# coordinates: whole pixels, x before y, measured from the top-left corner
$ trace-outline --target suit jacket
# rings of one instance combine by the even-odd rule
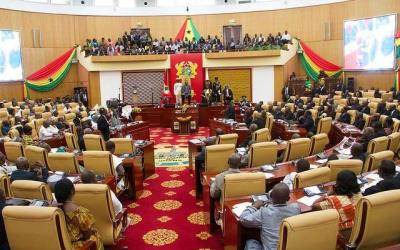
[[[360,112],[364,113],[365,114],[370,114],[370,108],[367,106],[362,106],[360,110]]]
[[[224,89],[223,92],[223,96],[224,100],[232,100],[233,98],[233,93],[231,89]]]
[[[38,181],[42,181],[36,174],[36,173],[28,171],[22,170],[16,169],[18,170],[13,171],[10,178],[11,182],[15,181],[16,180],[27,180]]]
[[[305,118],[301,119],[299,126],[300,127],[302,127],[306,129],[308,133],[309,132],[313,132],[315,124],[314,123],[313,119],[310,117]]]
[[[235,119],[235,108],[232,106],[228,106],[225,112],[225,118],[228,119]]]
[[[353,125],[357,127],[358,129],[362,130],[364,128],[365,122],[363,119],[359,119],[361,120],[356,120]]]
[[[285,120],[294,120],[295,119],[295,115],[290,111],[288,112],[284,112],[284,114],[283,115]]]
[[[351,119],[349,114],[346,112],[342,114],[341,114],[338,120],[341,122],[345,123],[350,124]]]
[[[229,174],[240,173],[240,171],[239,169],[235,169],[229,168],[229,169],[215,176],[215,180],[212,183],[210,187],[210,196],[216,199],[220,198],[224,183],[224,179],[225,175]]]
[[[98,120],[97,125],[98,130],[100,130],[105,141],[108,141],[110,137],[110,131],[109,124],[105,116],[101,115]]]
[[[385,191],[397,189],[400,189],[400,181],[396,178],[388,178],[390,179],[385,179],[379,182],[374,186],[372,186],[366,189],[363,194],[365,197],[365,195],[369,195]]]
[[[395,109],[391,111],[387,111],[386,114],[387,115],[391,117],[392,118],[394,118],[399,119],[400,117],[400,112],[396,107]]]

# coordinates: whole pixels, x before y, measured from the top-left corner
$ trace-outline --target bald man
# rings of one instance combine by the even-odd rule
[[[221,195],[224,183],[224,177],[229,174],[241,173],[239,168],[241,163],[241,160],[240,155],[236,154],[232,154],[228,159],[228,161],[229,169],[215,176],[215,180],[212,183],[210,189],[210,196],[214,198],[215,199],[219,199]]]
[[[251,239],[246,242],[245,250],[275,250],[278,246],[280,225],[283,219],[300,214],[300,208],[297,203],[288,204],[290,191],[288,186],[282,182],[275,185],[270,194],[272,200],[272,204],[270,203],[265,204],[261,201],[254,202],[253,205],[246,208],[240,217],[240,221],[245,227],[256,228],[262,228],[260,236],[262,243],[256,240]]]

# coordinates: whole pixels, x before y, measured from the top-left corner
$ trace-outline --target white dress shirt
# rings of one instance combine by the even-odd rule
[[[118,199],[113,191],[110,191],[113,205],[115,214],[117,214],[115,215],[119,214],[121,211],[122,213],[123,207],[121,203]]]
[[[53,135],[58,134],[58,129],[55,127],[50,125],[50,126],[46,128],[43,126],[41,126],[39,133],[39,137],[41,138],[48,137],[52,137]]]

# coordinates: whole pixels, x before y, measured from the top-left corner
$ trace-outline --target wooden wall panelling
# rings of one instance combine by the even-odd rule
[[[282,97],[281,92],[284,85],[285,78],[284,77],[284,66],[274,66],[274,100],[281,101],[282,99]]]
[[[96,105],[101,103],[100,83],[100,79],[99,72],[89,72],[89,83],[88,90],[89,106],[92,107]]]
[[[0,82],[0,100],[4,100],[3,99],[7,100],[11,100],[12,98],[16,98],[18,102],[19,101],[22,101],[23,97],[23,87],[22,82]]]

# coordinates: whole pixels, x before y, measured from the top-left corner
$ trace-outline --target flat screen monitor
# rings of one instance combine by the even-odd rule
[[[18,31],[6,30],[0,30],[0,82],[20,81],[23,80],[23,72],[21,56],[21,51],[20,34]]]

